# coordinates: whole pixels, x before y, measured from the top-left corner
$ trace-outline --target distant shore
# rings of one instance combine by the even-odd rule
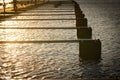
[[[11,17],[14,15],[22,12],[28,10],[37,6],[40,6],[48,2],[49,1],[42,1],[36,4],[34,3],[24,4],[20,5],[19,3],[17,6],[17,10],[15,12],[13,7],[7,8],[5,9],[5,13],[3,9],[0,9],[0,19],[3,19]]]

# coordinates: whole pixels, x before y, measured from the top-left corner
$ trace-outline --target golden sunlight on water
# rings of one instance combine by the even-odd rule
[[[18,37],[15,33],[16,30],[8,29],[7,29],[3,31],[5,35],[6,34],[9,34],[9,36],[3,35],[2,39],[3,38],[6,42],[6,40],[10,41],[14,41],[18,39]],[[8,21],[4,21],[3,23],[2,21],[3,25],[8,24],[6,25],[10,25],[14,24]]]
[[[6,8],[13,7],[13,4],[9,3],[13,1],[14,0],[0,0],[0,9],[3,9],[3,5],[2,4],[3,2],[8,3],[6,6]]]
[[[101,78],[101,79],[105,78],[109,79],[110,78],[116,78],[114,79],[120,78],[120,67],[119,69],[120,63],[120,53],[120,45],[120,38],[117,36],[120,36],[120,26],[119,22],[120,22],[119,16],[120,12],[120,7],[115,4],[114,3],[114,7],[110,4],[91,4],[87,3],[85,4],[81,4],[81,7],[89,21],[90,26],[92,27],[93,33],[93,39],[101,37],[100,38],[102,41],[102,49],[103,47],[102,55],[102,59],[99,61],[85,61],[79,60],[79,44],[77,43],[14,43],[10,43],[0,44],[0,80],[33,80],[58,79],[64,79],[68,80],[73,79],[86,79],[93,78],[97,79]],[[59,9],[72,9],[73,11],[73,8],[69,6],[63,5],[57,8],[54,8],[53,4],[46,4],[43,6],[38,7],[33,10],[29,10],[25,12],[11,18],[7,21],[0,22],[0,27],[17,27],[17,28],[26,27],[26,28],[33,27],[72,27],[70,26],[75,27],[76,25],[76,21],[74,20],[55,20],[57,21],[51,20],[39,20],[41,21],[35,20],[31,20],[34,19],[52,19],[75,18],[75,16],[71,15],[62,15],[58,16],[54,15],[50,15],[51,14],[55,13],[56,14],[68,14],[68,12],[64,13],[62,11],[58,12],[56,12]],[[53,29],[55,30],[49,29],[4,29],[0,28],[0,40],[3,41],[13,41],[46,40],[66,40],[77,39],[76,32],[77,34],[77,30],[69,29],[70,30],[66,29],[65,30],[61,29]],[[40,15],[41,14],[50,14],[46,16],[37,16],[36,14]],[[29,21],[24,21],[24,18],[25,19],[32,19]],[[41,11],[46,9],[50,12]],[[11,19],[17,19],[12,21],[9,20]],[[51,10],[52,8],[55,12],[52,12]],[[74,14],[71,12],[69,12],[69,14]],[[18,19],[23,19],[23,20],[19,21]],[[86,1],[84,2],[88,1],[90,0],[84,0]],[[30,16],[26,16],[24,15],[29,15]],[[83,0],[79,0],[77,1],[81,1]]]
[[[12,2],[14,0],[0,0],[0,3],[4,3],[2,2],[5,1],[5,3]]]
[[[20,60],[16,58],[22,54],[20,53],[24,54],[25,52],[26,51],[23,52],[22,50],[15,48],[19,45],[11,45],[8,44],[4,45],[4,53],[5,51],[4,56],[4,64],[1,65],[5,68],[1,70],[3,71],[1,72],[6,72],[6,76],[2,76],[5,77],[2,79],[7,80],[11,80],[13,76],[13,75],[11,74],[16,73],[17,76],[21,71],[21,73],[25,71],[23,70],[25,70],[23,66],[26,64],[25,61],[22,60],[18,61]],[[21,59],[23,59],[22,56]],[[8,70],[5,69],[8,68]],[[14,78],[16,78],[15,76]],[[13,48],[15,49],[12,49]],[[7,53],[8,52],[10,53]]]
[[[10,34],[9,36],[4,36],[4,39],[9,41],[16,41],[18,39],[18,36],[14,33],[15,32],[15,30],[7,29],[7,30],[5,30],[5,32],[4,32],[5,34]],[[11,35],[11,34],[13,34]]]
[[[1,22],[1,24],[6,25],[12,25],[17,24],[17,21],[13,22],[9,21],[3,21],[5,22]]]

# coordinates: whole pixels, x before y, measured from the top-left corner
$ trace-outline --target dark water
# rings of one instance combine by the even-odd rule
[[[101,77],[103,76],[105,78],[120,78],[120,47],[120,4],[119,6],[120,2],[119,0],[105,0],[107,1],[101,0],[96,0],[98,1],[92,0],[93,1],[87,0],[86,0],[77,1],[80,3],[81,8],[85,14],[88,19],[89,25],[90,26],[92,27],[93,31],[93,38],[100,38],[102,42],[102,60],[97,64],[92,65],[97,67],[100,68],[99,74],[96,73],[97,76],[94,75],[95,74],[94,71],[98,71],[96,69],[91,66],[87,67],[86,65],[86,67],[91,70],[90,71],[91,72],[93,71],[93,76],[87,73],[85,74],[89,76],[90,77]],[[99,63],[99,67],[98,65]],[[87,71],[89,72],[89,70]]]
[[[79,60],[79,44],[77,43],[42,43],[18,44],[0,44],[0,78],[4,80],[43,80],[47,78],[54,79],[71,79],[92,78],[96,78],[115,79],[120,78],[120,36],[120,7],[118,1],[116,1],[112,2],[112,0],[108,2],[104,2],[100,0],[96,1],[97,0],[92,0],[92,2],[89,0],[78,0],[78,4],[79,3],[81,8],[84,12],[87,18],[88,18],[89,26],[91,26],[93,31],[93,39],[97,39],[99,38],[102,42],[102,59],[99,61],[83,61]],[[0,29],[0,39],[3,40],[12,40],[10,41],[19,40],[60,40],[58,39],[64,40],[77,39],[76,34],[76,30],[69,29],[63,30],[53,30],[49,29],[45,30],[33,29],[35,30],[29,29],[30,30],[22,29]],[[63,21],[10,21],[5,21],[0,23],[0,27],[72,27],[70,26],[75,27],[75,20],[71,20],[67,21],[66,20],[62,20]],[[39,18],[43,19],[48,18],[75,18],[75,16],[74,15],[50,16],[22,16],[18,15],[20,16],[12,17],[15,19],[30,19]],[[48,9],[53,9],[54,11],[58,9],[69,9],[74,11],[74,10],[73,6],[63,4],[62,6],[58,8],[54,8],[53,5],[47,5],[49,4],[36,8],[39,10],[42,9],[46,9],[50,11],[52,11]],[[27,11],[32,13],[33,14],[43,14],[34,10],[32,11]],[[61,14],[65,14],[65,12],[58,12]],[[74,12],[69,12],[69,14],[74,14]],[[51,15],[51,12],[44,12],[46,13],[50,13]],[[28,12],[24,13],[22,14],[28,14],[26,13]]]

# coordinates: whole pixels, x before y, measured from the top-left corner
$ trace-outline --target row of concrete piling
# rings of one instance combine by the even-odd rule
[[[85,14],[83,12],[80,8],[79,4],[77,2],[73,1],[75,9],[76,22],[77,32],[77,38],[80,39],[79,46],[79,55],[81,59],[86,59],[84,60],[88,59],[86,60],[96,59],[100,59],[101,57],[101,41],[99,39],[95,40],[92,39],[92,28],[90,27],[88,27],[88,21],[86,17],[85,19]],[[82,40],[83,39],[85,40]]]

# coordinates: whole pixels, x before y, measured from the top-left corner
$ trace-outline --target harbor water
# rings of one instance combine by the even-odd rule
[[[101,60],[97,61],[85,61],[80,59],[79,56],[79,43],[24,43],[8,43],[0,44],[0,79],[3,80],[34,80],[55,79],[91,79],[89,78],[96,79],[120,79],[120,36],[120,11],[119,0],[111,0],[107,1],[101,0],[76,0],[80,5],[81,8],[86,16],[84,16],[88,19],[88,23],[91,28],[92,26],[93,34],[93,39],[100,39],[102,42],[102,51]],[[33,27],[74,27],[76,26],[76,22],[73,18],[75,18],[74,7],[70,4],[63,4],[57,8],[56,7],[55,9],[53,4],[46,4],[44,5],[36,8],[17,15],[17,16],[12,17],[5,21],[1,21],[0,23],[0,27],[28,27],[26,28]],[[0,29],[0,41],[13,41],[46,40],[76,40],[77,38],[76,32],[77,33],[76,29]],[[21,20],[18,21],[17,19],[52,19],[50,20],[31,20],[27,21]],[[51,20],[54,19],[72,19],[73,20]],[[49,14],[46,16],[39,16],[37,15],[42,15],[40,14]],[[11,21],[9,19],[16,19],[16,22],[15,20]],[[59,14],[58,15],[54,15],[52,14],[54,14]],[[30,14],[29,16],[24,16],[27,15]],[[65,14],[69,14],[70,15],[65,15]],[[64,15],[59,15],[60,14],[62,14]]]

